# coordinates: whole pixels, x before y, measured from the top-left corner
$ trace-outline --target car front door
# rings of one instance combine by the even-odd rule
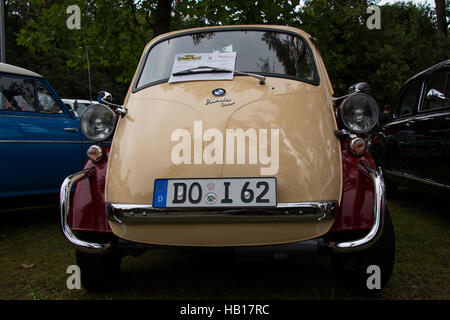
[[[35,79],[4,74],[0,74],[0,163],[0,175],[2,179],[0,183],[0,196],[8,196],[47,193],[57,192],[64,178],[82,167],[82,148],[79,121],[74,118],[62,103],[48,83],[43,79]]]
[[[415,139],[406,145],[407,165],[405,169],[410,174],[424,182],[434,183],[441,185],[450,184],[449,178],[450,136],[449,128],[450,120],[450,104],[448,100],[432,97],[433,90],[443,94],[449,96],[448,88],[449,72],[438,72],[425,78],[424,87],[424,93],[420,103],[418,112],[409,122],[409,127],[412,131],[414,135]]]
[[[406,171],[408,166],[407,146],[415,140],[414,133],[411,128],[411,121],[415,115],[422,88],[422,81],[416,81],[405,86],[400,93],[394,110],[393,121],[383,126],[382,131],[384,138],[384,144],[385,148],[384,153],[385,157],[383,167],[389,172],[398,173],[402,173]]]

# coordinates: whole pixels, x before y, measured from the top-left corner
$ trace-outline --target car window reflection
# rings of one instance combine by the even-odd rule
[[[36,112],[35,100],[34,87],[34,80],[17,78],[5,76],[0,76],[0,110],[16,111],[25,112]]]
[[[138,88],[157,81],[168,79],[172,70],[174,55],[182,53],[207,53],[236,52],[236,63],[235,70],[245,72],[262,73],[277,76],[288,76],[308,81],[314,81],[317,77],[315,73],[314,61],[306,42],[300,36],[270,31],[241,30],[236,31],[202,32],[169,39],[156,44],[148,54],[144,67],[137,85]]]
[[[420,82],[417,82],[408,87],[402,94],[399,100],[399,103],[396,110],[396,116],[401,116],[408,115],[413,113],[417,105],[418,99],[420,92]]]
[[[43,84],[39,82],[37,82],[38,95],[38,99],[40,112],[45,113],[54,114],[63,113],[62,109],[60,107],[54,98]]]
[[[433,89],[438,91],[442,93],[449,98],[448,83],[446,87],[446,81],[448,77],[446,73],[438,73],[429,77],[426,81],[426,93]],[[430,99],[425,97],[423,104],[422,110],[424,111],[443,107],[449,105],[448,100]],[[447,86],[447,91],[446,89]]]

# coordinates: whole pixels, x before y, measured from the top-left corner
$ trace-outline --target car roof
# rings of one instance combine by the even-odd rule
[[[418,79],[444,69],[450,68],[450,58],[449,60],[443,61],[437,64],[436,64],[429,68],[420,72],[409,79],[405,82],[405,85],[414,81]]]
[[[32,71],[23,68],[8,64],[4,63],[0,63],[0,72],[2,73],[6,73],[14,75],[28,76],[33,77],[44,78],[43,76]]]

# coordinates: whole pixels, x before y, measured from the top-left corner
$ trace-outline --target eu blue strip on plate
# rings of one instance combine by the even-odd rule
[[[156,179],[154,185],[154,192],[153,203],[153,207],[166,207],[167,192],[168,184],[168,180],[166,179]]]

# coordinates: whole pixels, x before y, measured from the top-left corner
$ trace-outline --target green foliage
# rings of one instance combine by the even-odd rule
[[[89,98],[89,93],[85,38],[81,30],[69,30],[66,25],[66,21],[69,16],[66,11],[68,5],[77,4],[78,1],[48,1],[40,0],[28,1],[17,0],[6,2],[6,54],[7,62],[16,65],[30,69],[47,77],[62,98]],[[92,52],[90,47],[88,47],[91,64],[92,94],[94,98],[97,91],[106,89],[116,96],[118,101],[123,98],[128,88],[128,84],[120,83],[116,80],[123,72],[121,67],[113,68],[97,62],[104,55]],[[84,18],[83,12],[82,25],[90,20]]]
[[[381,29],[369,30],[365,24],[370,15],[366,11],[369,5],[379,1],[357,0],[307,0],[300,6],[300,0],[282,0],[278,1],[262,0],[253,1],[225,0],[174,0],[170,19],[170,31],[191,27],[215,25],[252,24],[274,24],[300,27],[318,39],[318,45],[337,95],[344,94],[352,83],[366,80],[371,84],[375,98],[382,104],[393,103],[398,90],[404,81],[414,74],[438,62],[449,58],[449,39],[437,32],[434,12],[429,5],[418,5],[411,3],[399,3],[381,6]],[[10,61],[19,61],[23,67],[28,67],[58,81],[57,90],[67,96],[69,89],[75,94],[86,93],[87,64],[86,53],[89,55],[94,87],[99,86],[123,97],[133,76],[144,47],[152,38],[155,25],[161,16],[157,9],[158,3],[165,0],[98,0],[39,0],[27,1],[7,1],[7,36],[8,40],[7,55]],[[77,4],[82,10],[81,30],[69,30],[65,24],[69,16],[66,12],[67,6]],[[77,82],[83,85],[82,89],[69,85]]]
[[[50,50],[57,50],[65,58],[68,66],[75,69],[87,69],[86,47],[89,53],[90,63],[94,66],[101,66],[121,69],[120,75],[115,79],[119,82],[130,82],[143,48],[152,35],[151,29],[144,26],[145,20],[137,10],[133,2],[116,0],[110,1],[94,1],[70,0],[68,1],[59,1],[46,8],[41,8],[38,13],[38,19],[29,19],[17,35],[17,43],[28,48],[32,53],[46,53]],[[82,10],[81,30],[67,28],[66,23],[69,16],[66,12],[67,6],[77,4]]]
[[[300,4],[300,0],[280,0],[276,2],[269,0],[248,1],[236,0],[223,1],[209,0],[180,0],[175,2],[174,11],[173,27],[217,25],[254,24],[268,24],[287,25],[292,23],[297,17],[296,7]]]
[[[375,98],[381,103],[393,103],[397,93],[403,82],[416,73],[436,63],[449,58],[448,53],[449,43],[447,39],[439,43],[435,25],[430,7],[411,3],[399,3],[381,6],[381,29],[368,30],[365,23],[370,15],[366,13],[366,9],[369,5],[369,1],[318,1],[310,0],[305,2],[301,15],[301,23],[300,27],[319,39],[319,48],[322,54],[335,90],[337,94],[345,94],[349,86],[353,83],[365,80],[371,84]],[[445,48],[438,49],[441,45]]]

